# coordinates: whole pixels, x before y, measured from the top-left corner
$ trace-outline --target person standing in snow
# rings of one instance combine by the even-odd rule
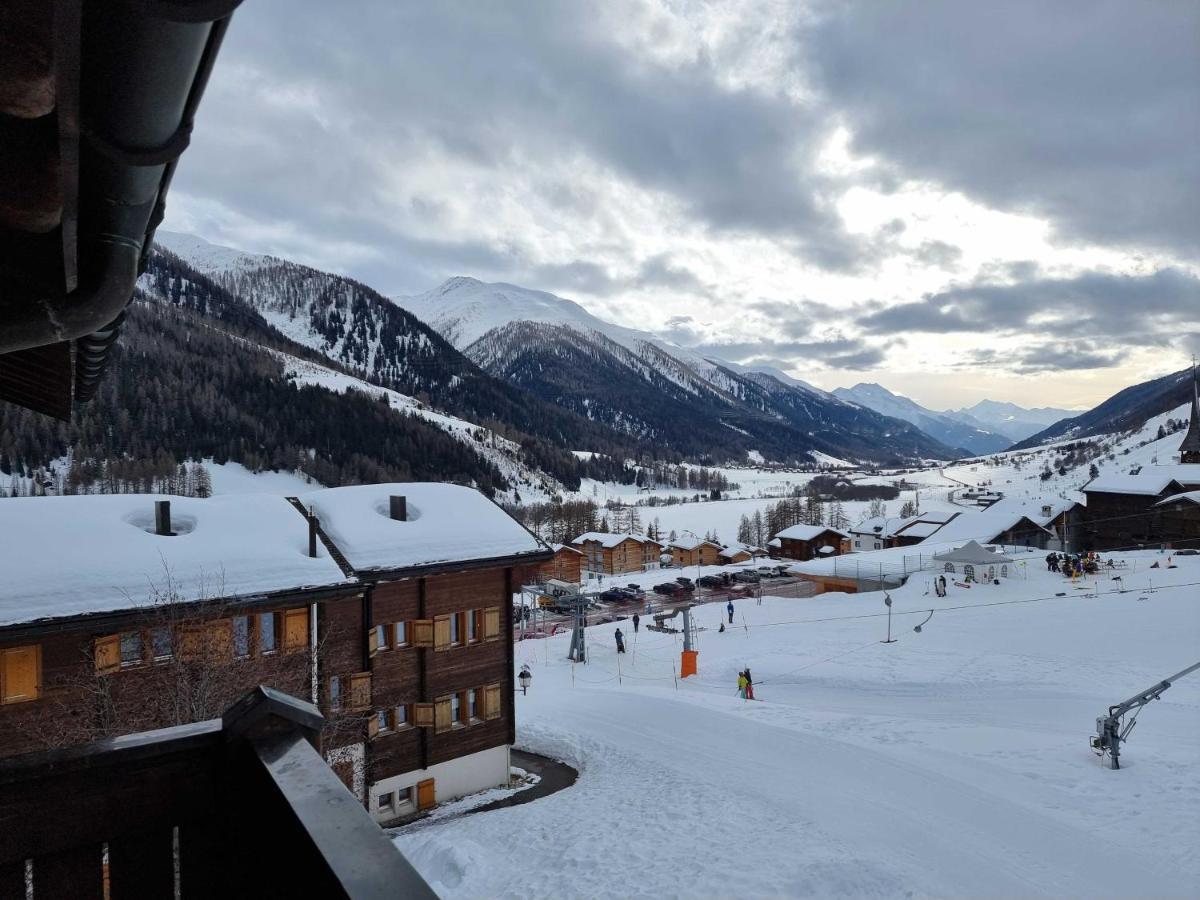
[[[619,627],[616,630],[614,635],[616,643],[617,653],[621,654],[625,654],[624,636]]]
[[[741,699],[746,699],[747,681],[745,675],[745,673],[740,671],[738,674],[737,686],[738,684],[738,694]]]
[[[754,700],[753,683],[751,673],[748,667],[743,672],[746,682],[746,699],[750,700]]]
[[[638,633],[640,619],[639,614],[635,613],[632,618],[633,628],[635,635]]]
[[[733,623],[734,610],[734,606],[731,599],[727,603],[727,611],[729,624]]]

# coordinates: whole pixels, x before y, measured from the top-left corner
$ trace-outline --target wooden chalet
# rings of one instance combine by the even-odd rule
[[[0,566],[6,573],[0,596],[0,757],[182,723],[177,701],[185,696],[214,715],[259,683],[312,701],[325,715],[322,745],[328,762],[377,821],[388,821],[463,794],[506,783],[513,734],[511,586],[551,556],[549,549],[477,492],[451,485],[403,484],[328,489],[290,500],[266,495],[199,499],[128,495],[21,498],[0,503]],[[71,567],[56,567],[46,548],[75,547]],[[480,535],[464,553],[461,522],[471,520]]]
[[[1189,426],[1179,447],[1180,463],[1169,465],[1149,465],[1136,468],[1125,474],[1103,475],[1085,484],[1082,489],[1086,499],[1086,507],[1078,513],[1081,549],[1098,550],[1128,549],[1171,542],[1179,538],[1178,531],[1163,528],[1165,524],[1177,522],[1180,514],[1186,515],[1186,506],[1162,503],[1169,498],[1200,489],[1200,390],[1193,370],[1193,389]]]
[[[687,538],[669,541],[664,548],[671,556],[673,565],[682,567],[704,565],[717,565],[721,563],[720,553],[723,549],[720,544],[710,541],[692,538]]]
[[[617,534],[602,532],[588,532],[574,539],[570,544],[583,554],[583,571],[593,574],[613,575],[644,571],[659,567],[664,546],[658,542],[641,535]]]
[[[1155,505],[1157,519],[1154,524],[1155,530],[1165,544],[1178,549],[1200,549],[1200,490],[1169,496]]]
[[[579,550],[569,545],[556,544],[551,546],[553,557],[538,568],[536,580],[542,582],[551,579],[577,584],[581,583],[584,554]]]
[[[777,533],[774,538],[780,541],[779,558],[805,561],[813,559],[839,555],[844,552],[848,552],[850,537],[847,532],[829,527],[798,524]]]
[[[768,556],[767,549],[745,545],[732,545],[724,548],[718,553],[718,560],[720,564],[728,565],[747,562],[759,558]]]

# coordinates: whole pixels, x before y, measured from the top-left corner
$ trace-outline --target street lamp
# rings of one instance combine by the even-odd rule
[[[525,696],[532,679],[532,674],[527,664],[523,665],[518,677],[523,694]]]

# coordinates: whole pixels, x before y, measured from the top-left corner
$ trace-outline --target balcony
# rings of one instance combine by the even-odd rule
[[[314,706],[261,686],[231,707],[221,719],[130,735],[91,744],[0,759],[0,898],[188,898],[231,897],[434,898],[431,888],[386,837],[323,760],[318,747],[323,718]]]

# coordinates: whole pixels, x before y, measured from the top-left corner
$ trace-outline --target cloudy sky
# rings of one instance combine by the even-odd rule
[[[766,361],[826,388],[873,380],[939,409],[991,397],[1030,405],[1089,406],[1133,382],[1182,367],[1200,345],[1200,10],[1198,2],[828,3],[605,0],[597,3],[251,0],[237,12],[170,197],[168,228],[350,274],[389,294],[421,292],[458,273],[568,295],[599,315],[738,362]]]

